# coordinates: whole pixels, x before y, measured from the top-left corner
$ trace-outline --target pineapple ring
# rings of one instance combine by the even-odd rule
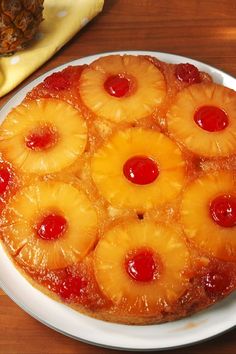
[[[111,55],[97,60],[91,64],[82,72],[80,80],[80,94],[82,99],[86,106],[99,116],[117,123],[122,121],[133,122],[151,114],[154,110],[162,104],[166,94],[166,85],[164,77],[157,67],[144,58],[128,55],[123,56],[115,55]],[[134,86],[130,93],[120,98],[111,96],[105,89],[104,84],[108,78],[117,75],[121,75],[130,79]]]
[[[121,223],[107,232],[99,242],[94,252],[95,272],[95,276],[102,292],[114,303],[124,310],[130,313],[156,313],[162,311],[165,307],[174,303],[183,294],[187,287],[189,280],[185,272],[190,266],[190,257],[189,252],[180,232],[174,228],[161,226],[149,221],[133,221]],[[144,247],[150,249],[161,260],[162,268],[157,278],[147,282],[137,281],[132,279],[127,272],[125,268],[125,262],[127,255],[131,251],[139,249]]]
[[[227,194],[236,196],[236,186],[232,174],[225,172],[221,172],[217,174],[205,176],[198,179],[188,186],[184,193],[180,211],[181,213],[181,218],[184,230],[187,236],[197,247],[211,255],[223,260],[236,261],[236,226],[226,228],[218,225],[212,218],[210,214],[210,204],[216,197]]]
[[[171,200],[176,197],[181,190],[184,182],[185,164],[180,150],[177,145],[164,135],[156,131],[139,128],[130,128],[123,131],[120,131],[113,136],[109,142],[98,150],[93,157],[91,162],[92,176],[95,183],[101,194],[113,205],[117,207],[134,209],[140,212],[144,211]],[[146,156],[158,163],[159,175],[155,181],[149,184],[143,185],[138,185],[131,182],[124,176],[123,167],[127,160],[138,155]]]
[[[40,183],[24,188],[11,200],[4,211],[4,216],[2,220],[5,220],[2,226],[2,236],[12,253],[21,262],[35,269],[43,268],[52,269],[64,268],[81,260],[88,252],[94,244],[96,240],[97,224],[97,214],[87,197],[83,192],[67,184],[59,182],[40,182]],[[68,226],[64,234],[55,240],[45,240],[39,237],[35,228],[38,223],[45,216],[53,213],[63,215],[67,222]]]
[[[41,100],[27,101],[14,109],[7,117],[0,129],[0,148],[6,158],[16,166],[26,173],[36,173],[41,175],[56,172],[72,164],[83,152],[85,148],[87,140],[87,127],[85,122],[79,111],[66,102],[54,99],[39,99]],[[55,144],[47,150],[37,151],[31,149],[26,146],[26,140],[27,136],[39,128],[46,127],[49,125],[57,134],[58,138]]]
[[[227,156],[227,155],[236,153],[236,93],[232,90],[216,84],[206,84],[203,83],[192,85],[182,90],[177,96],[174,103],[167,114],[167,118],[168,128],[170,132],[178,141],[182,143],[191,151],[197,154],[208,157]],[[211,132],[204,130],[197,125],[194,120],[194,115],[198,108],[203,106],[214,106],[223,110],[229,118],[229,125],[222,130]]]

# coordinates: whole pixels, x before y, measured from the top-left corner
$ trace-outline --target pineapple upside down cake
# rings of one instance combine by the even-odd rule
[[[29,93],[21,104],[10,112],[0,127],[0,209],[0,240],[16,265],[32,284],[48,295],[86,314],[100,319],[128,324],[147,324],[176,320],[208,307],[236,290],[236,92],[213,82],[210,76],[188,63],[172,65],[147,56],[113,55],[100,58],[89,65],[68,67],[49,76]]]

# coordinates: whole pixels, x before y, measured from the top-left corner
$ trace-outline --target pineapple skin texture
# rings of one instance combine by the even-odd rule
[[[43,4],[44,0],[1,0],[0,3],[0,54],[8,54],[24,48],[33,38],[37,31],[40,23],[42,22],[43,18],[42,11],[43,13]]]
[[[236,262],[225,253],[213,251],[202,237],[202,248],[186,230],[181,215],[181,202],[191,185],[204,176],[224,170],[235,178],[236,174],[236,156],[206,157],[202,158],[201,154],[192,152],[169,131],[168,126],[167,114],[177,95],[192,86],[177,81],[174,75],[175,66],[149,57],[145,59],[159,70],[165,82],[165,99],[161,93],[160,105],[150,115],[133,120],[125,119],[118,122],[98,116],[85,105],[80,95],[80,79],[87,66],[63,69],[61,77],[66,81],[65,87],[58,89],[51,79],[50,85],[45,81],[33,89],[27,96],[23,104],[28,105],[44,99],[68,104],[78,111],[78,115],[85,121],[87,138],[79,155],[68,165],[63,167],[63,148],[54,160],[58,162],[59,170],[48,173],[38,173],[24,172],[20,167],[10,163],[14,173],[16,188],[8,190],[4,203],[8,205],[0,219],[0,238],[17,264],[41,291],[81,312],[100,319],[128,324],[149,324],[175,320],[191,314],[209,306],[236,289]],[[136,190],[129,206],[105,197],[95,182],[93,166],[95,160],[115,136],[124,135],[129,131],[151,134],[142,142],[138,138],[139,156],[144,150],[147,154],[154,145],[158,151],[169,174],[169,183],[178,176],[172,197],[168,197],[171,183],[163,184],[158,198],[150,199],[153,193],[147,193],[145,198],[141,198]],[[84,215],[81,219],[91,226],[91,232],[87,232],[90,242],[84,236],[84,245],[83,251],[76,237],[69,237],[69,242],[55,246],[55,257],[51,249],[42,242],[36,242],[32,227],[31,209],[35,210],[36,220],[38,213],[34,208],[26,208],[18,201],[29,196],[28,203],[33,200],[29,187],[41,185],[41,182],[51,186],[63,183],[69,188],[75,188],[79,195],[74,203],[70,192],[58,202],[60,198],[55,198],[54,211],[60,205],[63,211],[67,203],[70,215],[81,215],[75,222],[79,224],[87,200],[93,207],[88,221]],[[169,275],[163,273],[162,282],[148,285],[141,299],[139,285],[127,277],[119,257],[120,253],[124,255],[137,245],[136,238],[146,242],[146,248],[155,248],[161,255]],[[226,291],[211,297],[205,292],[203,280],[207,273],[216,271],[226,273],[230,278],[230,283]],[[82,295],[65,300],[61,298],[60,287],[68,276],[80,277],[88,283]],[[114,164],[122,164],[123,160],[130,157],[122,141]],[[115,236],[122,227],[131,232],[117,245],[118,240]],[[113,193],[115,180],[112,176],[109,182],[101,183],[102,187]],[[202,82],[209,87],[212,81],[208,74],[201,73]],[[18,209],[26,215],[24,221],[13,223],[9,220],[18,220],[19,214]],[[127,199],[127,189],[118,187],[119,194]],[[114,273],[104,270],[105,259],[110,265]],[[45,206],[51,198],[51,192],[45,192]],[[166,243],[160,242],[158,230],[164,235]],[[26,239],[21,235],[28,235],[30,241],[27,246]],[[205,181],[204,196],[209,186]],[[2,159],[6,159],[6,150],[4,149]],[[152,297],[158,289],[158,298]],[[109,250],[104,252],[104,243]],[[114,277],[121,280],[114,283]],[[130,292],[130,282],[134,290]],[[167,139],[169,148],[164,144]],[[120,298],[121,288],[124,295]],[[182,259],[179,253],[186,255]],[[154,135],[155,142],[150,138]],[[167,159],[166,154],[172,156]],[[105,161],[103,168],[107,167]],[[111,248],[113,242],[116,246]],[[156,137],[165,136],[160,139]]]

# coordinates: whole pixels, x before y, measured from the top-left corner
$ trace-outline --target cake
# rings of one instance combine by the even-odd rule
[[[88,65],[68,67],[52,74],[28,93],[22,103],[10,112],[0,127],[0,241],[15,265],[34,286],[55,300],[61,302],[86,315],[112,322],[137,325],[173,321],[190,315],[208,307],[223,299],[236,289],[236,92],[213,82],[210,76],[189,63],[169,64],[149,56],[109,55],[100,58]]]

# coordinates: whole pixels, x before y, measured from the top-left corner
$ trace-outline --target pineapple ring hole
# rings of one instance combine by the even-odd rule
[[[134,78],[124,74],[119,74],[115,75],[112,75],[108,77],[104,83],[104,88],[108,94],[114,97],[119,98],[130,96],[133,92],[135,87],[135,82]]]
[[[217,132],[223,130],[227,127],[229,123],[229,119],[227,113],[222,109],[215,106],[202,106],[197,109],[194,114],[194,120],[197,125],[204,130],[210,132]]]
[[[217,224],[222,227],[235,227],[236,225],[236,197],[231,195],[221,195],[212,200],[210,204],[210,215],[213,221]]]
[[[56,240],[60,237],[66,232],[68,225],[67,220],[62,216],[58,214],[50,214],[48,215],[43,217],[41,221],[37,224],[36,229],[37,234],[41,239],[46,240]]]
[[[131,182],[138,185],[146,185],[154,182],[157,178],[159,174],[159,169],[157,164],[153,159],[146,156],[134,156],[127,160],[123,166],[123,173],[126,178]]]
[[[163,265],[159,256],[151,250],[147,249],[139,249],[137,250],[133,250],[126,255],[125,262],[125,267],[126,271],[130,278],[136,281],[141,282],[149,282],[155,280],[159,278],[163,268]]]
[[[50,125],[43,125],[45,126],[40,126],[35,129],[28,134],[25,139],[25,143],[26,147],[34,151],[42,151],[47,150],[55,146],[58,140],[58,133],[55,127]]]

